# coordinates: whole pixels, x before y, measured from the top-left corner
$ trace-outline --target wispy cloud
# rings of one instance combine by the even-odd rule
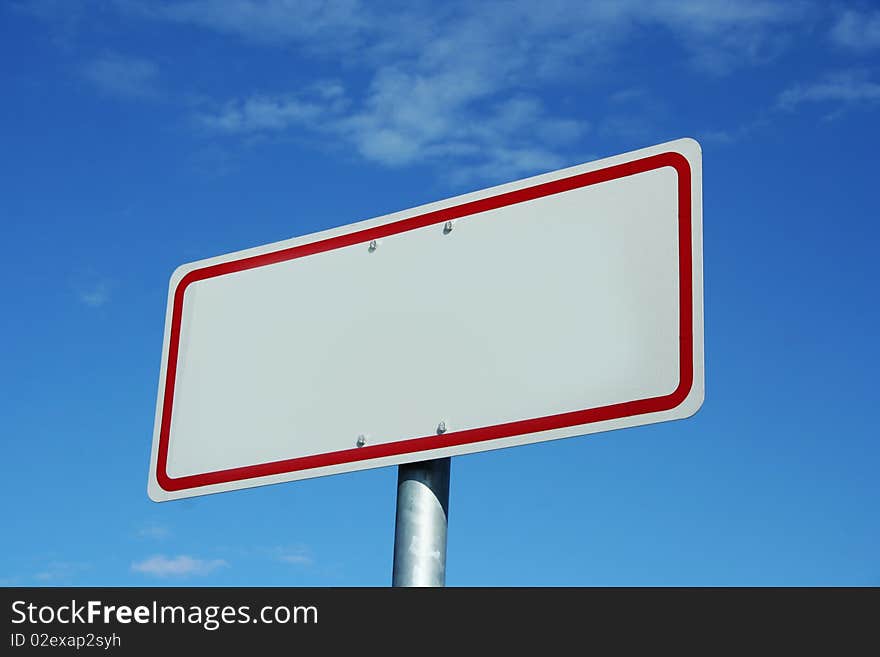
[[[645,89],[641,87],[628,87],[612,93],[608,97],[609,102],[618,105],[622,105],[634,103],[640,103],[651,97],[649,92]]]
[[[295,95],[270,96],[262,95],[225,102],[212,112],[202,110],[196,117],[201,127],[222,135],[272,135],[295,129],[306,129],[316,133],[332,135],[338,143],[345,143],[366,160],[393,167],[419,163],[456,162],[455,172],[460,177],[506,176],[561,166],[566,161],[558,152],[588,131],[588,121],[551,116],[537,98],[523,95],[479,106],[464,80],[460,86],[455,80],[388,70],[377,76],[359,107],[353,109],[344,89],[337,83]],[[399,102],[404,93],[408,102]]]
[[[87,6],[83,3],[66,0],[20,0],[16,2],[5,3],[4,8],[24,14],[43,21],[49,26],[51,38],[55,45],[67,53],[75,52],[75,43],[83,25],[89,23],[86,19]]]
[[[795,29],[803,24],[812,14],[812,3],[795,1],[782,3],[768,0],[751,0],[736,2],[721,0],[661,0],[653,3],[626,2],[627,7],[638,23],[654,22],[669,29],[690,53],[691,63],[699,69],[717,75],[722,75],[745,66],[764,63],[776,57],[790,45]]]
[[[823,78],[812,83],[795,85],[783,91],[778,98],[778,106],[783,109],[792,109],[804,103],[834,103],[851,105],[880,102],[880,84],[870,79],[869,73],[864,70],[848,70],[828,74]]]
[[[502,100],[484,97],[479,80],[447,74],[435,75],[393,70],[386,70],[377,75],[366,98],[358,110],[340,118],[331,128],[350,143],[362,157],[389,166],[408,165],[418,161],[453,163],[463,177],[469,171],[479,178],[491,172],[502,177],[562,166],[567,148],[590,129],[587,120],[554,115],[538,97],[522,94]]]
[[[275,559],[283,563],[300,566],[310,566],[314,564],[314,559],[307,547],[300,546],[291,548],[276,548],[273,552]]]
[[[41,570],[34,575],[34,579],[44,584],[62,584],[69,583],[76,575],[89,568],[88,564],[77,562],[55,561],[51,561]]]
[[[124,99],[154,99],[159,97],[159,69],[155,63],[147,59],[113,53],[109,53],[86,62],[82,69],[83,76],[105,94]]]
[[[332,3],[321,0],[227,0],[220,2],[213,0],[181,0],[171,3],[161,3],[128,0],[122,4],[128,11],[146,18],[193,25],[263,44],[278,45],[292,42],[312,42],[338,45],[342,42],[355,38],[370,28],[374,19],[367,19],[365,7],[357,0],[338,0]]]
[[[804,1],[780,3],[769,0],[743,0],[733,3],[722,0],[609,0],[588,3],[580,0],[545,0],[538,5],[528,0],[510,0],[476,3],[461,0],[442,3],[414,2],[399,5],[393,12],[377,10],[374,4],[355,0],[328,2],[321,0],[184,0],[166,4],[129,0],[121,4],[132,14],[151,19],[191,25],[265,45],[299,45],[318,52],[355,53],[375,66],[378,57],[397,56],[434,58],[439,54],[457,60],[478,52],[494,52],[508,56],[494,60],[494,65],[504,70],[510,62],[519,67],[527,57],[538,72],[562,65],[568,55],[580,51],[598,51],[627,40],[638,28],[660,26],[672,32],[693,55],[695,63],[702,68],[725,71],[766,56],[775,50],[785,29],[805,19],[813,3]]]
[[[803,23],[807,4],[746,0],[734,3],[701,0],[644,2],[633,0],[588,3],[572,0],[486,2],[408,3],[381,15],[371,3],[270,0],[234,0],[222,3],[194,0],[160,5],[131,0],[124,4],[132,14],[143,18],[198,27],[267,47],[294,47],[349,69],[367,73],[367,84],[322,83],[324,87],[255,94],[217,101],[196,113],[197,124],[216,134],[248,139],[298,133],[333,137],[325,141],[344,146],[366,160],[393,167],[420,163],[437,165],[456,178],[500,178],[537,172],[574,163],[583,149],[581,140],[596,123],[604,134],[642,135],[650,132],[650,121],[641,115],[611,122],[577,109],[566,110],[538,99],[537,86],[578,79],[582,85],[614,63],[618,54],[647,30],[660,28],[673,36],[695,68],[717,75],[771,58],[786,46],[790,32]]]
[[[204,576],[230,565],[223,559],[208,560],[195,558],[185,555],[170,557],[162,555],[156,555],[142,561],[134,562],[131,567],[133,571],[146,575],[161,578],[184,578],[194,576]]]
[[[855,51],[864,53],[876,49],[880,49],[880,10],[866,11],[850,10],[843,11],[832,27],[830,34],[832,41],[842,47]]]
[[[167,538],[171,535],[171,531],[167,526],[153,523],[149,523],[144,525],[138,529],[136,534],[139,538],[157,540],[161,540]]]
[[[624,138],[627,139],[646,138],[651,134],[652,128],[652,123],[646,116],[639,114],[630,114],[625,115],[611,116],[602,121],[599,127],[600,133],[607,136]]]
[[[92,308],[98,308],[104,305],[110,300],[111,288],[110,284],[105,281],[100,281],[84,288],[80,288],[77,292],[79,300],[85,305]]]
[[[315,127],[328,116],[337,117],[343,112],[348,103],[343,87],[337,82],[328,80],[316,82],[297,94],[272,95],[257,95],[248,98],[231,100],[212,110],[199,112],[196,116],[198,123],[208,130],[231,135],[245,135],[266,132],[270,133],[284,131],[292,127],[305,125]]]
[[[694,136],[704,142],[722,145],[730,144],[753,137],[756,133],[767,129],[772,123],[772,112],[764,110],[755,118],[747,122],[742,123],[737,126],[726,129],[712,129],[708,128],[695,131]]]

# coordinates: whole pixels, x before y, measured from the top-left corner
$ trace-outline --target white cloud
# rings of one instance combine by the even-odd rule
[[[377,75],[361,107],[336,122],[333,129],[353,144],[359,153],[367,159],[391,166],[407,165],[418,162],[456,162],[459,167],[477,172],[499,166],[507,173],[524,173],[555,166],[564,160],[558,153],[589,130],[587,121],[555,116],[536,97],[521,95],[496,101],[493,86],[481,84],[477,76],[459,76],[446,72],[429,74],[387,69]]]
[[[708,142],[720,144],[730,144],[736,141],[737,135],[733,132],[729,130],[710,130],[701,131],[698,136],[701,142]]]
[[[83,76],[105,94],[126,99],[151,99],[159,96],[159,70],[156,64],[150,60],[113,53],[109,53],[87,62],[82,69]]]
[[[51,561],[39,572],[34,575],[34,579],[44,584],[55,583],[65,583],[70,581],[79,573],[89,568],[88,564],[75,562]]]
[[[612,103],[617,104],[623,104],[640,103],[651,97],[646,89],[639,87],[628,87],[612,93],[608,96],[608,100]]]
[[[168,538],[171,534],[170,530],[167,526],[151,523],[145,525],[138,529],[137,534],[139,538],[158,540]]]
[[[319,81],[299,94],[288,94],[281,96],[258,95],[248,98],[228,101],[218,110],[200,112],[195,118],[204,127],[213,131],[228,134],[253,134],[263,132],[277,132],[286,130],[294,126],[313,125],[325,116],[338,116],[348,104],[342,86],[336,81]]]
[[[113,291],[117,283],[112,279],[104,275],[93,267],[83,267],[71,272],[69,283],[71,291],[79,302],[90,308],[99,308],[107,304],[111,299]]]
[[[133,571],[147,575],[162,578],[170,578],[177,577],[182,578],[192,576],[203,576],[230,565],[224,560],[220,559],[206,560],[194,558],[186,555],[181,555],[174,557],[167,557],[163,555],[157,555],[141,561],[133,563],[131,567]]]
[[[639,28],[659,26],[671,31],[691,53],[697,66],[714,70],[726,70],[765,57],[778,49],[783,30],[801,21],[809,13],[811,2],[775,2],[768,0],[656,0],[647,3],[640,0],[543,0],[539,5],[529,0],[497,0],[493,2],[405,2],[379,12],[374,4],[351,0],[328,2],[321,0],[186,0],[162,5],[136,0],[121,2],[130,12],[145,18],[192,25],[266,45],[298,45],[315,52],[346,54],[373,65],[386,62],[389,54],[421,59],[423,63],[453,62],[453,68],[461,69],[460,63],[470,60],[479,69],[490,63],[495,69],[530,67],[539,74],[568,67],[571,55],[598,54],[627,42]],[[586,60],[577,58],[579,68]]]
[[[367,160],[394,167],[417,163],[437,165],[454,178],[505,178],[573,164],[592,123],[603,124],[594,107],[563,110],[538,100],[536,88],[575,81],[582,88],[617,63],[618,55],[651,30],[669,32],[680,50],[669,54],[673,66],[684,54],[695,68],[720,75],[739,67],[762,62],[778,54],[809,12],[807,3],[760,0],[662,0],[646,3],[641,0],[541,0],[510,0],[487,2],[403,2],[379,14],[372,3],[277,0],[189,0],[161,5],[129,0],[122,5],[143,18],[193,26],[268,47],[295,48],[350,72],[364,72],[366,84],[352,83],[345,91],[335,82],[335,93],[323,96],[315,87],[282,93],[258,93],[221,101],[197,114],[197,123],[215,133],[249,138],[295,131],[332,138],[325,141],[343,145]],[[648,135],[652,129],[645,112],[604,124],[599,131],[607,135]]]
[[[779,95],[778,106],[784,109],[792,109],[804,103],[832,102],[850,104],[871,103],[880,101],[880,84],[871,80],[865,70],[851,70],[830,74],[815,83],[795,85],[785,90]]]
[[[715,143],[720,145],[729,144],[746,139],[750,138],[757,132],[767,129],[771,122],[771,118],[766,112],[762,112],[759,116],[749,121],[742,123],[737,126],[726,129],[705,129],[697,131],[694,135],[702,141]]]
[[[94,308],[100,307],[106,304],[110,299],[110,285],[106,282],[98,282],[88,288],[79,290],[78,295],[81,302],[87,306]]]
[[[652,129],[650,121],[645,117],[641,115],[627,114],[620,114],[604,119],[599,127],[599,131],[604,135],[608,136],[624,138],[629,140],[643,138],[648,138]]]
[[[859,52],[866,52],[876,49],[880,49],[880,10],[859,12],[855,10],[846,10],[839,17],[832,28],[830,35],[833,42],[840,46]]]
[[[275,555],[277,560],[284,563],[301,566],[310,566],[314,564],[314,560],[311,555],[308,549],[301,547],[295,548],[278,548]]]
[[[357,0],[262,0],[181,0],[165,4],[131,0],[120,3],[135,14],[154,19],[198,26],[258,43],[275,45],[296,41],[305,41],[333,43],[352,38],[371,26],[372,21],[365,20],[363,5]]]
[[[724,74],[746,65],[766,62],[776,56],[787,46],[791,36],[790,32],[811,14],[811,4],[804,2],[780,2],[768,0],[754,0],[731,2],[724,0],[662,0],[653,3],[627,2],[628,8],[636,15],[643,14],[642,22],[654,22],[669,29],[690,52],[691,61],[697,68],[716,74]]]
[[[273,98],[262,96],[258,96],[243,100],[230,102],[217,114],[206,113],[198,116],[199,120],[208,128],[220,132],[234,134],[284,130],[294,124],[300,124],[313,119],[321,112],[320,106],[291,98]]]
[[[393,167],[421,163],[455,165],[447,168],[450,178],[461,181],[477,178],[505,177],[555,168],[567,162],[558,152],[575,143],[590,128],[587,121],[551,115],[536,97],[520,95],[501,101],[489,101],[477,87],[459,83],[445,75],[431,76],[386,69],[378,73],[359,106],[353,108],[338,82],[332,94],[325,92],[321,98],[312,90],[300,95],[270,96],[262,95],[227,102],[213,112],[201,112],[196,118],[203,127],[226,135],[274,134],[296,127],[334,136],[367,160]]]

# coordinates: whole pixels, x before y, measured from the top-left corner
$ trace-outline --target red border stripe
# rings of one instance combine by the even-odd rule
[[[442,209],[379,226],[269,253],[218,264],[191,271],[182,278],[174,291],[168,357],[161,418],[157,467],[157,483],[166,491],[175,491],[243,480],[497,439],[673,409],[687,398],[693,383],[692,225],[691,170],[687,159],[679,153],[667,152],[626,163],[557,180]],[[678,175],[679,221],[680,327],[680,374],[678,387],[669,395],[437,435],[426,436],[382,444],[174,478],[166,474],[184,295],[188,286],[197,281],[287,261],[385,237],[471,215],[661,168],[673,167]]]

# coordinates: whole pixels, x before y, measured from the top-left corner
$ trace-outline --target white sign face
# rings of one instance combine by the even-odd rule
[[[703,399],[703,336],[701,214],[701,151],[696,141],[685,139],[495,187],[333,230],[183,265],[171,277],[148,491],[158,501],[523,444],[687,417],[698,411]]]

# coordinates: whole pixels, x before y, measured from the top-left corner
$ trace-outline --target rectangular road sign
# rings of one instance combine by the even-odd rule
[[[180,266],[171,276],[148,490],[151,498],[159,501],[517,445],[687,417],[698,411],[703,399],[703,334],[701,218],[701,150],[696,141],[685,139],[522,180],[351,225]]]

